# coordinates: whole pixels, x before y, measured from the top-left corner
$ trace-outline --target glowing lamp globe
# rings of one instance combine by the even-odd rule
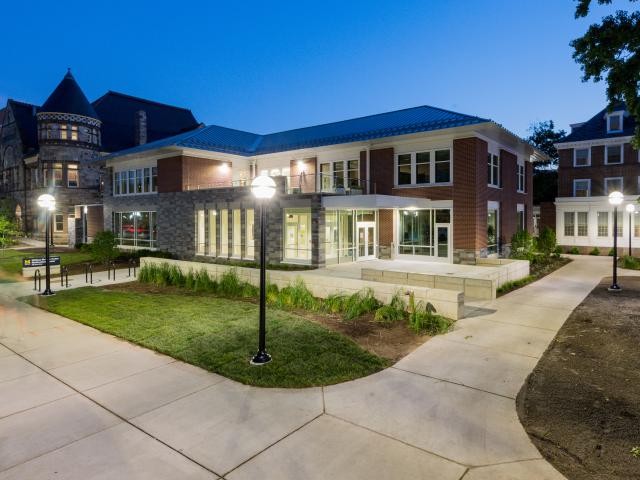
[[[630,213],[634,213],[635,211],[635,205],[631,204],[627,204],[626,209],[627,212]]]
[[[608,197],[609,199],[609,203],[612,205],[616,206],[620,205],[623,201],[624,197],[622,193],[618,191],[615,191],[610,193]]]
[[[38,206],[50,210],[54,210],[56,202],[55,197],[49,194],[43,194],[38,197],[37,202]]]
[[[251,186],[251,191],[254,196],[259,199],[269,199],[273,197],[275,193],[276,188],[276,184],[274,180],[270,177],[266,175],[260,175],[253,179]]]

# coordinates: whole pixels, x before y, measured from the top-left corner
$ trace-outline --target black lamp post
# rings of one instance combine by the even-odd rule
[[[45,263],[46,261],[45,270],[45,289],[42,295],[47,296],[55,294],[50,287],[50,239],[51,231],[50,224],[51,216],[50,212],[55,210],[55,198],[49,194],[44,194],[39,196],[37,202],[39,206],[45,210]]]
[[[263,365],[271,361],[271,357],[266,350],[266,231],[265,227],[266,219],[266,204],[268,200],[272,198],[275,193],[276,186],[274,180],[270,177],[266,175],[260,175],[253,180],[251,184],[251,190],[253,195],[259,200],[260,210],[260,288],[259,311],[259,344],[258,351],[250,361],[251,365]]]
[[[624,198],[623,194],[619,191],[615,191],[609,194],[609,203],[614,206],[613,238],[613,248],[614,252],[613,259],[613,280],[611,286],[607,289],[611,292],[617,292],[621,290],[621,288],[617,283],[617,236],[618,238],[617,231],[617,209],[619,205],[623,202]]]
[[[626,205],[626,210],[629,214],[629,228],[628,237],[629,241],[628,250],[628,254],[631,258],[632,254],[632,219],[633,215],[635,212],[635,205],[631,203],[630,203]]]

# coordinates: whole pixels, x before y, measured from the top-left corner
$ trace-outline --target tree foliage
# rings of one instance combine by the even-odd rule
[[[114,260],[118,257],[119,253],[117,246],[117,240],[115,234],[110,231],[104,231],[96,234],[91,244],[86,245],[86,248],[94,261],[106,264]]]
[[[527,139],[528,142],[549,156],[550,160],[547,162],[538,162],[535,164],[536,170],[546,169],[550,166],[557,166],[558,162],[558,153],[554,145],[562,139],[567,133],[563,130],[556,130],[553,120],[533,122],[529,128],[530,135]]]
[[[16,223],[9,216],[0,214],[0,248],[5,248],[13,244],[15,240],[19,233],[19,228],[18,230]]]
[[[592,80],[596,82],[606,79],[607,85],[606,93],[610,108],[621,101],[625,101],[627,109],[637,122],[633,142],[634,148],[640,148],[640,101],[638,89],[640,78],[640,11],[630,11],[618,10],[612,15],[605,16],[600,23],[592,24],[583,36],[572,41],[571,45],[574,50],[573,57],[583,70],[583,81]],[[588,15],[592,0],[579,0],[574,17],[581,18]],[[613,0],[596,0],[599,5],[610,5]],[[628,0],[633,3],[638,0]]]

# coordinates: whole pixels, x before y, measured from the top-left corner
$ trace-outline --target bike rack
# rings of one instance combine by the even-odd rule
[[[37,269],[34,273],[34,290],[41,291],[41,273],[39,269]],[[36,289],[36,281],[38,286]]]
[[[108,279],[111,280],[111,271],[113,271],[113,279],[115,282],[116,278],[116,270],[115,261],[114,263],[113,261],[108,264]]]
[[[136,276],[136,270],[137,266],[136,261],[134,258],[130,258],[128,264],[128,276],[131,277],[131,268],[133,268],[133,273],[134,279]]]
[[[64,286],[69,287],[69,282],[68,277],[69,273],[67,265],[63,267],[61,267],[60,282],[61,287]],[[66,279],[66,286],[64,281],[62,281]]]
[[[86,264],[85,265],[85,283],[89,283],[89,279],[91,284],[93,283],[92,276],[93,272],[93,268],[92,264],[88,263]]]

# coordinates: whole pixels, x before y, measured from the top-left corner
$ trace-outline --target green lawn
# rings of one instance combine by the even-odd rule
[[[249,366],[249,360],[257,349],[258,329],[258,306],[252,303],[186,293],[176,294],[139,293],[92,287],[71,290],[60,291],[52,298],[28,297],[29,302],[51,311],[151,349],[155,350],[246,384],[267,387],[305,387],[334,384],[368,375],[387,367],[389,362],[364,350],[348,338],[294,314],[274,309],[267,309],[267,349],[274,360],[263,367]]]
[[[10,281],[14,281],[21,278],[22,262],[22,257],[35,257],[44,256],[44,252],[37,252],[20,250],[4,249],[0,249],[0,283]],[[68,265],[80,263],[88,261],[90,257],[88,253],[80,252],[61,252],[59,253],[54,250],[50,255],[60,256],[62,265]]]

